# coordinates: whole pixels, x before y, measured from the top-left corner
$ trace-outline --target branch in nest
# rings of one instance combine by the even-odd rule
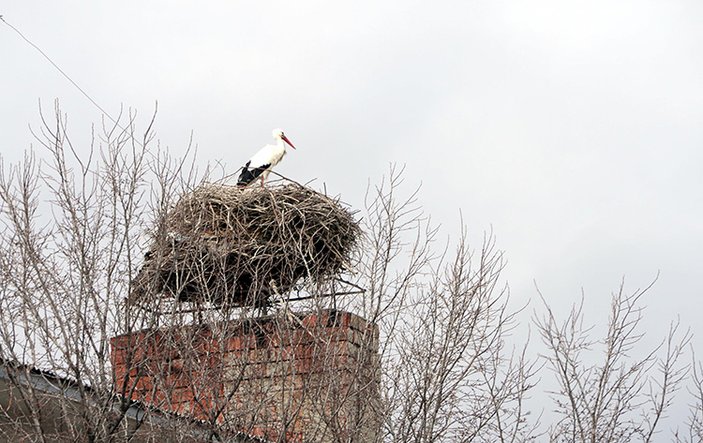
[[[352,213],[336,200],[299,184],[286,184],[264,188],[253,187],[244,189],[229,185],[207,184],[182,197],[166,218],[167,235],[156,235],[146,262],[133,283],[131,301],[142,301],[165,293],[181,301],[209,302],[217,306],[267,306],[274,291],[270,282],[274,281],[276,293],[286,294],[301,280],[324,281],[333,278],[351,263],[357,251],[361,230]]]

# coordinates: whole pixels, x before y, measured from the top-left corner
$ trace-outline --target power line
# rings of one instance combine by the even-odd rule
[[[146,147],[145,144],[138,140],[134,135],[133,131],[129,131],[124,127],[104,109],[83,89],[60,67],[36,44],[35,44],[14,26],[5,20],[2,14],[0,14],[0,20],[13,30],[16,33],[27,43],[33,47],[37,51],[57,70],[77,89],[81,92],[84,97],[86,98],[111,121],[119,128],[127,133],[133,142],[144,148]],[[147,150],[148,155],[154,156],[155,155]]]
[[[64,71],[59,66],[38,46],[29,39],[14,26],[5,20],[1,14],[0,16],[0,20],[13,30],[16,33],[26,42],[36,50],[76,88],[98,109],[116,125],[124,130],[114,118],[105,110],[85,91]]]

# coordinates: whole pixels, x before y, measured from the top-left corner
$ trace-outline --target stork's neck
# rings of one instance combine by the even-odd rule
[[[276,137],[276,146],[284,152],[286,151],[286,148],[285,143],[281,137]]]

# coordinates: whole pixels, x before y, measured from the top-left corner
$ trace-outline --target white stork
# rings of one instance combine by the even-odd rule
[[[286,153],[286,143],[295,149],[294,145],[291,142],[284,134],[283,130],[279,129],[274,129],[272,133],[273,137],[276,140],[276,144],[264,146],[255,154],[251,158],[242,169],[237,184],[239,186],[246,186],[261,176],[261,186],[264,187],[264,182],[267,178],[272,168],[278,164],[282,160]]]

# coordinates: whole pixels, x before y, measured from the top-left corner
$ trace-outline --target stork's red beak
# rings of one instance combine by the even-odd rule
[[[296,149],[294,145],[291,142],[285,135],[281,135],[281,138],[289,145],[294,149]]]

